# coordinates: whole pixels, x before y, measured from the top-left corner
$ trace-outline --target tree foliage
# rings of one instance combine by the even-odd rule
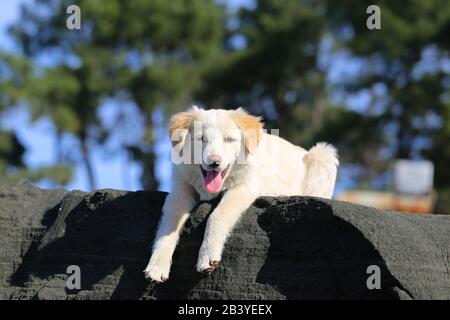
[[[106,132],[98,115],[98,110],[107,98],[114,98],[120,101],[135,103],[146,121],[144,138],[132,145],[123,145],[135,159],[144,165],[145,176],[143,180],[147,189],[157,189],[157,184],[152,167],[148,168],[148,163],[154,163],[152,125],[149,114],[158,107],[166,111],[179,109],[191,102],[191,91],[200,85],[203,71],[220,50],[222,26],[220,6],[207,0],[141,1],[129,1],[117,0],[104,2],[96,1],[60,1],[46,0],[22,8],[21,20],[28,23],[18,23],[11,29],[27,58],[34,62],[30,77],[16,94],[28,103],[35,119],[48,115],[55,125],[58,136],[69,134],[79,142],[79,153],[87,171],[91,188],[96,186],[95,172],[91,160],[91,148],[101,146],[112,132]],[[68,30],[66,26],[66,8],[73,3],[81,7],[83,26],[80,30]],[[49,65],[39,66],[39,59],[45,56],[55,59]]]
[[[78,152],[88,171],[93,189],[96,185],[90,154],[92,148],[104,146],[110,137],[118,133],[126,135],[119,119],[116,126],[105,127],[99,111],[109,98],[123,105],[130,103],[135,104],[146,130],[139,139],[124,142],[118,147],[125,150],[143,166],[142,182],[146,189],[156,189],[153,122],[151,114],[157,110],[167,114],[183,109],[194,102],[207,106],[233,107],[244,106],[252,112],[264,116],[268,127],[280,129],[280,134],[295,143],[308,147],[318,140],[327,140],[338,145],[343,166],[352,168],[354,183],[362,188],[389,188],[389,179],[386,173],[396,158],[431,159],[436,167],[436,186],[439,192],[439,206],[445,210],[447,195],[450,189],[450,170],[447,164],[450,160],[450,92],[449,61],[450,4],[447,0],[367,1],[343,1],[255,0],[253,6],[245,6],[234,12],[213,0],[147,0],[75,1],[82,11],[82,30],[66,30],[66,9],[73,1],[59,0],[40,0],[22,10],[21,22],[13,26],[11,32],[19,42],[23,55],[2,57],[12,71],[4,79],[0,108],[26,101],[34,118],[51,117],[59,137],[70,135],[78,141]],[[23,147],[13,134],[6,133],[0,152],[0,158],[10,165],[19,166]],[[381,30],[369,30],[366,26],[367,6],[377,4],[381,10]],[[346,57],[339,62],[348,72],[333,80],[330,74],[336,56]],[[62,147],[58,161],[67,160],[73,152]],[[365,97],[357,109],[349,101],[361,96]],[[41,57],[50,57],[50,63],[40,64]]]

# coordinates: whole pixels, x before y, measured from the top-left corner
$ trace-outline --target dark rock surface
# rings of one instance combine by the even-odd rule
[[[112,190],[101,190],[92,193],[58,190],[42,190],[26,185],[0,187],[0,299],[284,299],[450,299],[450,216],[434,215],[416,215],[381,211],[349,203],[304,197],[278,198],[260,198],[246,213],[227,242],[221,266],[211,275],[198,274],[194,269],[207,217],[215,203],[203,203],[195,210],[187,224],[174,256],[171,276],[167,283],[159,285],[147,284],[142,272],[146,265],[165,193],[131,192]],[[69,265],[78,265],[81,269],[81,290],[69,290],[66,286],[66,270]],[[381,271],[381,290],[369,290],[366,285],[369,265],[378,265]]]

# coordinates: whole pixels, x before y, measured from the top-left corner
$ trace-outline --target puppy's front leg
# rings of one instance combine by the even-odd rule
[[[167,196],[166,200],[163,207],[163,212],[156,236],[153,245],[151,258],[144,272],[147,279],[159,283],[168,280],[172,260],[172,256],[178,241],[181,229],[189,216],[189,212],[192,210],[196,203],[192,188],[186,184],[180,182],[174,188],[173,192]]]
[[[249,208],[256,198],[257,197],[244,187],[237,187],[226,192],[219,204],[208,219],[203,241],[200,250],[196,268],[200,272],[212,272],[218,265],[221,259],[223,248],[228,236],[232,231],[235,225],[243,213]]]

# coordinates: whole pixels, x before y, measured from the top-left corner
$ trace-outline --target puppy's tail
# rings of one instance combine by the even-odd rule
[[[313,196],[327,198],[331,198],[333,194],[337,172],[337,167],[339,164],[337,152],[335,148],[331,145],[323,142],[320,142],[310,149],[308,153],[304,156],[303,160],[306,166],[306,170],[304,188],[304,195],[309,196]]]

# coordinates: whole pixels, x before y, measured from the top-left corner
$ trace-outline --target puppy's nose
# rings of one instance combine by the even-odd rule
[[[216,155],[208,157],[208,165],[209,167],[214,169],[218,167],[220,165],[221,161],[222,160],[220,156],[217,156]]]

